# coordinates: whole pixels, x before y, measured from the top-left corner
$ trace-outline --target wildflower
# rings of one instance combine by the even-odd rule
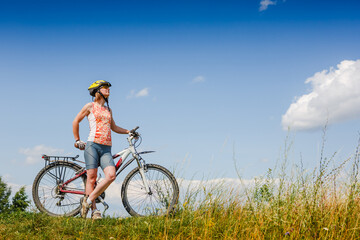
[[[329,231],[329,229],[325,227],[323,229],[327,231]]]
[[[213,219],[210,219],[207,224],[208,227],[211,228],[216,224],[211,220]]]
[[[286,231],[285,236],[290,236],[291,232],[295,231],[294,230],[294,228],[291,228],[287,233]]]

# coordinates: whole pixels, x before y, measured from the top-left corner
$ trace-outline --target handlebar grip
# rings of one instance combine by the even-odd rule
[[[140,127],[139,126],[135,127],[135,128],[130,131],[133,132],[134,132]]]

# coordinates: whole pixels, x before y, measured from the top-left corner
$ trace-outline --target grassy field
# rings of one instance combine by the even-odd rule
[[[68,217],[56,218],[37,213],[21,213],[1,216],[0,223],[0,239],[7,239],[143,239],[281,239],[285,238],[292,239],[360,239],[359,217],[360,213],[359,203],[355,201],[339,201],[335,199],[324,199],[320,201],[315,201],[311,198],[296,199],[293,195],[288,195],[281,200],[266,204],[242,206],[233,201],[224,205],[213,203],[201,206],[196,210],[184,209],[173,216],[164,217],[124,218],[125,219],[107,218],[98,221],[84,220],[78,217]]]
[[[96,221],[90,219],[84,220],[78,217],[66,217],[56,218],[37,213],[17,213],[9,215],[0,215],[0,239],[172,239],[360,239],[360,208],[358,176],[359,172],[359,147],[354,155],[337,164],[333,161],[336,154],[328,158],[321,156],[319,160],[319,167],[310,172],[303,169],[301,162],[288,167],[288,154],[291,145],[286,145],[281,163],[275,169],[269,169],[265,175],[256,179],[252,185],[244,185],[241,190],[221,184],[208,189],[200,187],[196,190],[189,190],[174,215],[161,217],[125,218],[106,218]]]

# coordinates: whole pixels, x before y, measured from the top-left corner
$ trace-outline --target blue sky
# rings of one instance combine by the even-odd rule
[[[301,1],[297,0],[259,1],[36,1],[1,1],[0,5],[0,78],[3,88],[0,98],[3,104],[0,123],[3,127],[0,142],[3,166],[0,171],[0,175],[13,185],[30,185],[42,166],[41,153],[76,155],[82,153],[73,147],[72,120],[83,105],[92,100],[86,89],[95,80],[104,79],[112,83],[110,104],[117,124],[127,129],[139,125],[143,138],[142,150],[157,150],[146,160],[172,168],[176,167],[183,178],[236,178],[235,161],[245,179],[264,174],[268,168],[273,168],[281,154],[289,124],[294,145],[290,159],[298,163],[301,153],[305,167],[312,169],[318,163],[322,132],[320,127],[329,122],[325,152],[328,156],[339,150],[338,163],[352,154],[357,144],[360,112],[359,93],[360,5],[359,1]],[[113,134],[113,153],[126,147],[125,136]],[[81,125],[81,139],[87,139],[88,125],[86,118]]]

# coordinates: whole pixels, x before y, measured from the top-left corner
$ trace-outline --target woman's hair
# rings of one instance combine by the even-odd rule
[[[99,101],[101,98],[102,100],[102,97],[99,92],[96,92],[94,102]]]
[[[100,90],[96,92],[95,95],[95,99],[92,101],[96,102],[103,98],[103,97],[100,93],[99,94]],[[107,107],[109,110],[110,111],[109,103],[108,102],[108,98],[106,98],[106,100],[104,96],[105,101],[106,101]]]

